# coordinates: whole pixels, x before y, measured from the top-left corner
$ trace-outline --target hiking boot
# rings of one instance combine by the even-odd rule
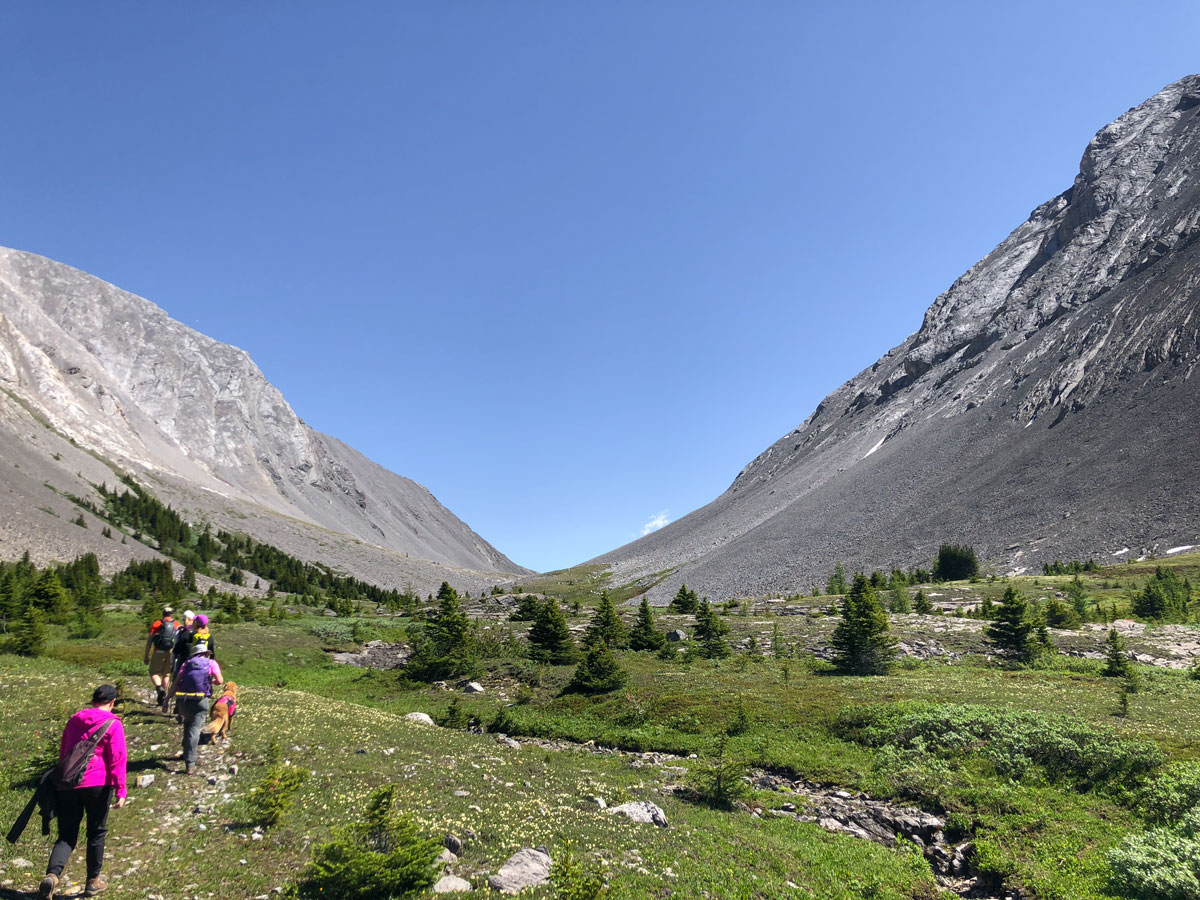
[[[85,897],[92,897],[102,892],[107,889],[108,885],[105,879],[101,875],[96,877],[87,879],[83,895]]]
[[[155,705],[162,707],[165,703],[166,695],[165,691],[161,688],[156,688],[156,698]]]
[[[59,881],[59,876],[48,872],[40,883],[37,896],[41,900],[52,900]]]
[[[194,764],[187,764],[185,768],[184,774],[190,776],[196,774],[196,768]]]

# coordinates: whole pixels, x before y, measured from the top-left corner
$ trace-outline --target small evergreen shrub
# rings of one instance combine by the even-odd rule
[[[749,793],[749,786],[745,780],[749,767],[744,760],[730,752],[727,736],[723,734],[718,737],[712,754],[702,760],[690,770],[687,780],[687,786],[694,801],[722,809],[732,808],[735,802]]]
[[[437,840],[423,838],[414,822],[394,810],[396,785],[386,785],[371,793],[363,822],[339,830],[335,839],[316,848],[310,861],[293,890],[293,895],[300,900],[396,900],[422,894],[434,883],[436,876],[435,860],[439,844]]]
[[[601,874],[592,867],[581,863],[576,856],[573,844],[568,841],[553,859],[550,874],[550,882],[555,891],[555,900],[597,900],[608,895],[609,890]]]
[[[308,772],[292,766],[277,764],[270,767],[263,778],[250,792],[246,801],[252,817],[256,823],[269,827],[277,824],[291,810],[296,794],[308,778]]]
[[[594,694],[607,693],[623,687],[627,680],[627,674],[621,667],[617,659],[602,641],[589,649],[585,658],[578,666],[571,680],[565,688],[563,693],[577,693]]]

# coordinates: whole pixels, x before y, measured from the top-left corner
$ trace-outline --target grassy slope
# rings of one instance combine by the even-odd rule
[[[475,831],[459,870],[478,885],[517,847],[547,843],[552,851],[570,837],[606,861],[615,896],[740,897],[897,897],[926,895],[932,882],[909,857],[808,826],[687,805],[657,792],[661,770],[632,768],[620,758],[501,747],[483,736],[413,727],[398,717],[407,711],[441,712],[452,695],[433,687],[412,688],[394,674],[331,665],[308,619],[283,624],[219,626],[218,646],[228,675],[247,688],[232,747],[243,769],[229,781],[230,802],[212,788],[212,811],[192,817],[193,794],[210,790],[171,773],[163,758],[179,738],[175,726],[130,706],[132,769],[159,773],[154,787],[138,791],[130,808],[113,813],[109,872],[122,874],[121,892],[253,898],[290,877],[332,825],[355,820],[368,789],[385,780],[400,781],[404,805],[431,833]],[[1155,738],[1175,758],[1195,756],[1200,730],[1200,685],[1181,674],[1147,670],[1129,718],[1114,718],[1115,688],[1091,662],[1074,661],[1053,669],[1008,672],[969,657],[958,664],[907,664],[882,680],[829,677],[812,660],[735,659],[685,664],[625,653],[629,690],[600,699],[558,695],[570,668],[537,669],[517,660],[488,660],[487,696],[462,699],[469,713],[489,722],[505,706],[511,728],[521,733],[703,754],[741,711],[749,728],[732,742],[735,752],[752,762],[783,768],[815,781],[881,791],[873,752],[835,737],[828,726],[846,705],[912,699],[981,704],[1080,717],[1131,736]],[[1006,783],[984,767],[967,765],[931,799],[972,823],[988,869],[1045,897],[1079,898],[1103,896],[1106,851],[1142,825],[1129,810],[1107,798],[1036,782]],[[142,682],[140,627],[131,615],[116,613],[99,640],[53,642],[50,660],[31,662],[0,654],[0,761],[6,785],[21,781],[23,767],[102,677]],[[318,773],[304,789],[300,807],[262,842],[227,827],[242,820],[238,800],[257,779],[272,736],[292,761]],[[594,794],[612,802],[641,797],[663,805],[673,826],[664,831],[611,818],[595,809]],[[1154,571],[1151,563],[1082,576],[1090,591],[1124,611],[1125,593]],[[780,628],[782,641],[795,641],[808,619],[733,615],[733,637]],[[20,855],[40,866],[49,847],[34,828],[16,848],[0,847],[0,865]],[[560,572],[556,588],[588,603],[603,580],[589,571],[584,579]],[[203,858],[178,894],[163,882],[163,853],[171,867]],[[0,820],[9,821],[24,799],[23,791],[0,793]],[[1050,592],[1070,577],[1020,580],[1029,595]],[[947,587],[956,597],[1004,588],[985,583]],[[32,887],[32,871],[7,868],[0,876]],[[1196,582],[1197,557],[1169,561]],[[525,681],[528,702],[513,707],[499,698],[516,696],[519,677]],[[185,824],[155,835],[150,830],[177,813]],[[368,618],[380,637],[398,635]],[[525,625],[492,624],[523,633]],[[782,798],[762,796],[768,808]]]

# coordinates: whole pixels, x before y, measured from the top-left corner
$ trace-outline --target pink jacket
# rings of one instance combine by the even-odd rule
[[[60,760],[65,759],[71,748],[107,719],[115,720],[99,743],[78,788],[105,786],[115,786],[117,798],[126,797],[126,773],[127,751],[123,726],[119,718],[107,710],[91,707],[79,711],[68,722],[64,730],[60,744]]]

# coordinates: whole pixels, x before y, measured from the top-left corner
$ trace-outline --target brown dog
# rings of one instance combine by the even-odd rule
[[[238,686],[233,682],[226,682],[222,694],[211,708],[209,722],[204,728],[202,733],[211,735],[213,741],[217,741],[231,734],[231,722],[236,710]]]

